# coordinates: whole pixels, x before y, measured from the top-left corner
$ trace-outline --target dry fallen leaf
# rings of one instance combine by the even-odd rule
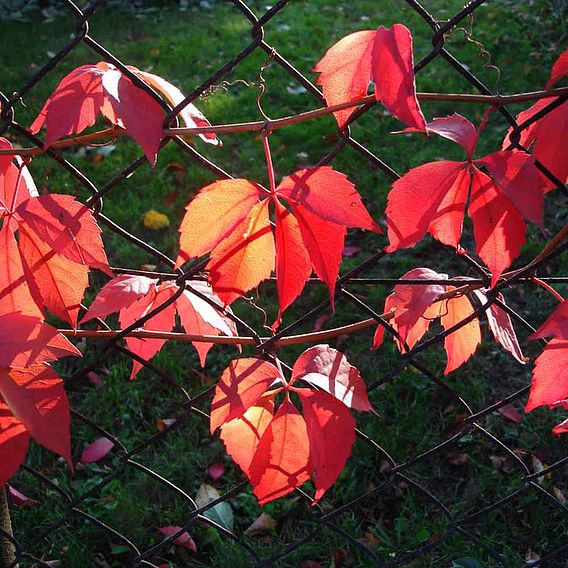
[[[166,228],[170,226],[170,222],[168,217],[164,214],[154,210],[149,210],[144,214],[143,223],[146,228],[150,230],[161,230]]]

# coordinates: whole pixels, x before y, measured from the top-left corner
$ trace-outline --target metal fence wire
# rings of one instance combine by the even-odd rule
[[[87,351],[94,353],[63,376],[74,407],[72,437],[81,427],[89,439],[102,435],[114,442],[114,449],[97,467],[77,471],[62,484],[49,468],[54,456],[29,460],[13,482],[49,505],[50,515],[36,513],[33,507],[17,510],[12,503],[13,536],[1,531],[16,547],[16,559],[10,566],[79,566],[68,551],[74,538],[93,548],[92,566],[178,566],[182,565],[319,566],[452,566],[459,556],[448,550],[468,551],[456,566],[567,566],[568,524],[565,497],[567,456],[556,450],[535,464],[534,456],[539,455],[538,436],[551,438],[548,428],[532,437],[534,448],[524,447],[509,434],[498,411],[512,404],[524,405],[530,384],[530,364],[511,393],[501,390],[514,383],[505,381],[491,405],[480,409],[462,398],[459,382],[443,379],[430,369],[426,352],[441,348],[445,333],[437,333],[386,368],[376,356],[375,373],[366,379],[369,393],[384,392],[410,372],[413,388],[431,392],[421,415],[436,424],[436,443],[425,448],[421,440],[394,441],[373,436],[369,420],[357,432],[356,449],[335,489],[319,504],[312,508],[310,495],[299,489],[265,509],[276,521],[271,530],[254,537],[239,525],[231,530],[212,512],[220,502],[236,503],[245,493],[254,501],[247,482],[236,473],[234,486],[221,485],[221,497],[199,507],[194,497],[195,477],[207,481],[204,472],[188,471],[172,480],[160,474],[164,461],[177,459],[167,449],[170,438],[185,436],[200,445],[192,432],[198,420],[207,428],[208,408],[214,387],[202,373],[203,391],[194,395],[187,394],[187,377],[177,377],[128,351],[117,336],[103,344],[89,343]],[[144,406],[152,403],[140,400],[136,416],[130,400],[126,418],[120,401],[107,411],[116,416],[117,431],[102,427],[81,412],[81,399],[89,373],[133,357],[155,377],[157,396],[170,396],[175,420],[148,436]],[[78,5],[68,0],[58,5],[76,25],[68,41],[15,93],[1,93],[0,132],[41,147],[42,141],[17,122],[18,105],[47,75],[59,73],[58,67],[75,49],[88,49],[95,57],[114,64],[163,105],[163,101],[141,81],[112,52],[113,45],[102,45],[89,32],[89,20],[106,6],[104,0]],[[225,80],[248,58],[261,52],[312,96],[317,107],[326,104],[319,89],[265,39],[265,33],[292,0],[280,0],[259,16],[245,0],[230,1],[246,23],[250,39],[245,47],[197,86],[177,108],[168,110],[167,125],[175,126],[179,110]],[[125,180],[146,162],[143,156],[127,166],[99,188],[57,149],[51,148],[40,159],[52,159],[54,168],[64,168],[89,194],[88,202],[108,236],[111,232],[154,257],[157,271],[141,271],[144,276],[177,279],[178,284],[202,275],[197,264],[183,274],[171,272],[173,264],[167,256],[105,215],[101,201],[110,202]],[[366,287],[383,285],[388,294],[401,276],[381,249],[338,278],[336,311],[355,312],[383,323],[378,306],[367,302]],[[447,33],[464,23],[487,0],[475,0],[442,22],[415,0],[406,3],[431,31],[432,50],[414,66],[418,74],[435,62],[461,76],[468,89],[487,95],[494,94],[447,46]],[[319,158],[319,165],[330,164],[344,151],[352,151],[387,184],[399,177],[394,168],[352,136],[348,127],[345,132],[331,132],[337,140],[332,150]],[[497,287],[511,292],[523,305],[522,288],[537,271],[551,282],[566,283],[567,278],[555,272],[565,243],[524,271],[518,272]],[[132,530],[143,522],[144,526],[176,525],[190,533],[202,531],[198,553],[173,553],[176,534],[166,537]],[[256,354],[269,353],[275,339],[312,326],[316,319],[331,308],[326,300],[314,306],[301,305],[304,312],[267,342],[258,341]],[[101,505],[112,505],[112,491],[118,486],[144,507],[132,510],[131,526],[115,526],[111,516],[101,515]],[[180,137],[169,136],[161,143],[179,145],[192,168],[203,168],[219,178],[232,177]],[[446,259],[454,260],[464,274],[485,283],[489,275],[474,259],[434,244]],[[483,376],[484,368],[473,362],[466,379],[493,382],[512,374],[511,366],[493,367],[494,377]],[[492,294],[489,299],[508,311],[516,326],[528,334],[542,322],[530,322]],[[127,419],[141,425],[138,444],[127,446],[122,442],[119,424]],[[356,468],[364,467],[372,455],[373,469],[356,475],[366,481],[350,491],[356,496],[345,500],[342,489]],[[518,125],[506,104],[497,110],[514,129],[513,144],[521,148],[518,135],[529,123]],[[560,189],[551,196],[559,208],[566,206],[566,189],[546,171]],[[476,488],[476,472],[483,470],[494,484]],[[466,465],[471,447],[481,456],[475,466]],[[175,511],[166,523],[160,509],[166,505]],[[566,95],[544,109],[542,116],[567,100]],[[371,105],[359,108],[352,122],[362,119]],[[372,417],[372,421],[403,420],[403,416]],[[224,547],[225,561],[216,556],[215,547]],[[425,528],[416,535],[407,531],[418,524]],[[408,413],[414,395],[408,388]],[[223,363],[210,375],[219,377]],[[19,530],[24,522],[34,530]]]

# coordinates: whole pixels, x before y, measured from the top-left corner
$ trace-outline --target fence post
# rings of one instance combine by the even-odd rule
[[[15,547],[12,541],[5,537],[0,532],[0,568],[8,568],[9,566],[13,566],[16,559],[15,552]],[[12,528],[10,514],[7,497],[6,488],[5,486],[0,489],[0,528],[6,533],[12,536]]]

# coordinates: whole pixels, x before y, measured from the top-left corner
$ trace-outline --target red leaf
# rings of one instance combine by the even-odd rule
[[[254,405],[248,408],[241,418],[236,418],[224,423],[220,428],[220,438],[224,442],[227,452],[247,476],[249,476],[249,468],[258,446],[260,439],[274,416],[274,401],[272,396],[263,395],[259,398]]]
[[[13,415],[11,411],[6,404],[0,401],[0,487],[3,487],[6,482],[15,474],[20,466],[24,461],[29,441],[30,436],[23,424],[17,419]]]
[[[158,150],[163,133],[164,113],[159,103],[143,89],[138,87],[125,75],[111,64],[101,62],[95,65],[84,65],[74,70],[61,81],[29,129],[36,134],[45,123],[47,127],[46,149],[58,138],[81,132],[86,128],[93,125],[100,111],[113,124],[126,129],[142,147],[149,161],[155,165]],[[177,89],[162,79],[153,75],[146,74],[132,67],[131,71],[156,87],[171,101],[183,96]],[[208,123],[200,113],[188,108],[183,116]]]
[[[87,445],[82,452],[81,461],[83,464],[94,463],[104,458],[113,448],[115,444],[109,439],[105,437],[100,437],[93,442]]]
[[[198,335],[218,335],[223,334],[229,336],[237,335],[235,323],[197,295],[188,290],[184,290],[182,294],[175,302],[176,309],[186,333]],[[198,281],[189,281],[188,283],[191,287],[220,304],[220,300],[213,292],[211,288],[207,283]],[[206,355],[213,344],[202,342],[192,342],[199,355],[201,366],[205,366]]]
[[[241,224],[222,242],[213,251],[209,262],[206,267],[210,274],[210,280],[214,290],[222,301],[228,305],[269,277],[274,268],[275,256],[275,250],[274,241],[268,215],[268,200],[255,205]]]
[[[193,552],[197,552],[197,548],[194,541],[187,531],[178,526],[164,526],[157,529],[164,535],[168,537],[172,536],[179,533],[179,535],[173,541],[174,544],[185,547]]]
[[[491,179],[474,167],[472,177],[472,184],[469,214],[473,223],[476,248],[479,255],[492,272],[491,286],[494,286],[503,272],[519,254],[522,245],[525,241],[526,226],[521,215],[508,198],[500,192]]]
[[[208,468],[208,471],[209,475],[213,481],[217,481],[219,479],[224,475],[225,471],[225,466],[221,463],[213,463],[215,464],[211,464]]]
[[[552,432],[553,434],[558,436],[562,434],[568,433],[568,419],[567,419],[562,422],[553,428]]]
[[[0,368],[0,394],[10,410],[35,440],[48,449],[64,457],[68,464],[72,467],[70,451],[70,427],[69,404],[63,386],[63,382],[51,368],[43,365],[29,367],[25,369],[6,369]]]
[[[457,113],[448,116],[435,118],[430,122],[426,124],[426,131],[428,134],[433,133],[455,142],[464,148],[470,160],[473,155],[477,140],[477,134],[475,126],[467,119]],[[422,131],[413,128],[407,128],[404,132],[411,132]]]
[[[281,324],[283,312],[301,293],[312,271],[312,264],[304,246],[298,219],[276,200],[275,204],[276,208],[276,227],[275,231],[276,243],[276,271],[279,302],[279,309],[276,321],[272,324],[272,329],[276,329]]]
[[[47,363],[66,356],[81,356],[80,352],[62,335],[54,328],[35,317],[24,315],[17,313],[0,315],[0,367],[27,367]]]
[[[331,47],[315,67],[314,71],[321,74],[316,83],[322,86],[328,107],[334,105],[364,97],[367,93],[371,74],[371,57],[376,33],[373,29],[353,33],[343,38]],[[334,113],[340,129],[344,128],[350,116],[356,108],[348,108]]]
[[[370,403],[367,396],[365,383],[356,368],[350,364],[345,356],[336,350],[326,345],[317,345],[306,350],[300,355],[293,366],[292,375],[292,383],[298,379],[302,379],[324,390],[350,408],[360,411],[368,411],[375,412]]]
[[[306,170],[300,170],[285,178],[276,189],[276,193],[293,204],[301,205],[322,219],[346,227],[366,229],[381,233],[380,229],[372,219],[363,204],[354,186],[343,173],[333,170],[329,165]]]
[[[413,66],[412,39],[410,31],[403,24],[394,24],[391,29],[379,26],[375,37],[372,55],[372,77],[375,83],[375,93],[377,100],[381,101],[390,113],[409,126],[422,130],[426,130],[426,123],[417,99]]]
[[[568,181],[568,162],[563,144],[559,144],[558,140],[565,140],[568,135],[568,119],[567,104],[560,105],[535,122],[521,131],[519,143],[526,148],[532,147],[532,156],[542,164],[562,182]],[[516,120],[520,125],[558,99],[547,98],[537,101],[533,106],[517,115]],[[511,128],[505,137],[503,144],[503,149],[507,148],[510,143]],[[545,177],[545,181],[548,189],[554,188],[554,184]]]
[[[303,417],[290,401],[285,400],[281,405],[260,439],[257,450],[251,463],[249,476],[254,492],[258,499],[260,505],[289,493],[310,478],[308,468],[310,456],[310,449],[306,424]]]
[[[386,210],[388,226],[388,235],[390,244],[386,250],[391,253],[398,249],[411,247],[423,238],[431,223],[438,215],[444,212],[439,208],[447,193],[454,187],[459,197],[458,202],[465,201],[462,196],[464,189],[467,195],[467,186],[464,181],[467,177],[461,173],[466,167],[465,163],[449,161],[440,161],[421,165],[411,170],[401,178],[395,182],[388,196],[388,202]],[[458,210],[456,215],[452,215],[450,227],[446,230],[455,235],[461,236],[461,224],[464,213]]]
[[[430,305],[446,290],[446,286],[438,284],[412,285],[399,284],[394,287],[394,301],[393,306],[395,310],[395,315],[394,320],[400,335],[404,340],[408,336],[411,330]],[[438,273],[428,268],[416,268],[409,271],[402,276],[402,279],[410,279],[443,280],[447,279],[447,275]]]
[[[437,284],[416,285],[398,284],[394,287],[393,293],[386,298],[383,313],[394,312],[394,316],[389,323],[398,333],[402,342],[395,337],[395,341],[401,353],[406,350],[404,343],[411,349],[419,341],[429,328],[431,320],[439,316],[439,306],[430,308],[437,298],[445,292],[445,286]],[[410,279],[441,280],[447,279],[447,275],[438,273],[428,268],[415,268],[404,274],[401,279]],[[384,327],[379,324],[375,333],[373,344],[373,349],[377,349],[382,343],[384,335]],[[431,312],[425,317],[427,310]]]
[[[20,161],[18,167],[12,162],[12,158],[8,155],[8,160],[5,164],[5,170],[0,169],[0,218],[10,212],[14,213],[20,204],[31,197],[38,197],[38,191],[27,167],[23,166]],[[0,137],[0,147],[7,149],[11,149],[12,145],[4,139]]]
[[[177,287],[168,283],[164,283],[155,291],[141,298],[120,311],[119,318],[123,330],[135,322],[163,304],[174,294]],[[126,337],[126,342],[128,349],[146,360],[152,358],[162,347],[166,343],[164,339]],[[167,332],[171,331],[175,322],[175,305],[171,303],[142,325],[140,329],[146,329]],[[134,378],[144,365],[134,359],[130,379]]]
[[[44,305],[55,315],[69,322],[76,328],[79,309],[85,291],[89,284],[87,267],[69,260],[58,254],[38,236],[24,225],[20,225],[19,236],[19,246],[26,275],[28,282],[35,286],[31,289],[37,301]]]
[[[121,124],[142,148],[149,162],[155,166],[158,151],[163,133],[164,112],[161,106],[152,96],[142,89],[134,85],[129,78],[116,69],[111,69],[102,76],[102,85],[106,92],[106,99],[112,108],[113,113],[105,111],[105,106],[101,109],[107,118],[113,122],[113,114],[120,120]]]
[[[546,181],[534,164],[534,158],[523,152],[495,152],[475,162],[486,168],[498,187],[511,201],[518,210],[527,219],[542,227],[543,218],[544,196]]]
[[[451,246],[459,250],[465,209],[470,181],[470,174],[469,169],[465,168],[460,170],[453,184],[441,201],[435,215],[432,219],[428,227],[430,234],[444,244]]]
[[[529,398],[524,411],[528,412],[539,406],[553,404],[559,401],[568,398],[568,339],[561,338],[555,339],[550,341],[544,349],[540,356],[536,359]]]
[[[298,393],[301,399],[310,447],[310,459],[311,473],[316,489],[314,504],[318,502],[326,491],[331,487],[345,466],[355,439],[355,421],[347,407],[336,399],[326,393],[305,389],[301,389]]]
[[[196,197],[187,205],[185,214],[179,229],[180,235],[180,252],[176,262],[176,268],[191,258],[201,256],[210,251],[224,241],[244,220],[253,206],[258,202],[262,191],[261,187],[245,179],[235,179],[217,181],[201,189]]]
[[[562,53],[556,61],[551,72],[549,79],[544,89],[549,89],[558,81],[564,77],[568,74],[568,49]]]
[[[512,404],[507,404],[496,410],[498,412],[511,421],[516,423],[520,423],[522,419],[521,416]]]
[[[43,313],[36,303],[27,281],[15,238],[6,221],[0,230],[0,314],[6,314],[18,311],[27,315],[33,316],[39,319],[43,319]]]
[[[211,433],[225,423],[242,416],[255,403],[274,381],[281,378],[278,369],[270,363],[255,358],[245,358],[232,361],[222,375],[216,388],[211,407],[210,429]]]
[[[555,310],[549,317],[528,339],[531,340],[548,336],[553,336],[559,338],[568,339],[568,300],[565,299]]]
[[[472,356],[481,341],[481,332],[479,324],[479,320],[475,318],[452,333],[444,338],[444,344],[447,355],[447,364],[443,374],[446,375],[458,368]],[[465,296],[456,296],[442,301],[440,312],[440,321],[445,330],[449,329],[460,322],[473,313],[474,309],[469,299]],[[455,290],[454,286],[447,286],[448,291]]]
[[[3,196],[2,189],[2,178],[12,163],[13,158],[9,155],[0,155],[0,196]],[[11,149],[12,145],[6,138],[0,137],[0,149]],[[2,211],[2,207],[0,204],[0,212]],[[4,198],[2,202],[5,202]]]
[[[39,501],[28,497],[27,496],[10,485],[8,487],[8,491],[10,495],[11,501],[14,505],[18,507],[22,507],[33,506],[39,504]]]
[[[62,137],[81,132],[86,128],[93,125],[105,99],[101,78],[103,73],[110,68],[107,63],[100,63],[96,65],[84,65],[75,69],[60,82],[52,95],[47,101],[38,116],[30,127],[31,132],[35,134],[46,124],[47,128],[47,136],[45,144],[45,148],[49,147],[54,141]]]
[[[485,311],[489,327],[496,341],[518,361],[525,365],[526,359],[522,352],[510,317],[508,313],[495,304],[491,304],[488,310]],[[485,289],[478,289],[473,291],[478,297],[481,303],[484,304],[488,301]],[[501,302],[505,303],[503,296],[498,294],[498,298]]]
[[[98,317],[102,318],[121,309],[129,306],[137,300],[150,293],[151,289],[155,291],[159,280],[141,276],[123,274],[117,276],[103,286],[99,291],[95,299],[82,319],[80,323],[84,323]]]
[[[159,76],[146,72],[141,71],[133,67],[129,67],[134,73],[155,89],[167,99],[174,108],[186,98],[179,89]],[[204,115],[190,102],[180,111],[178,116],[184,121],[186,127],[190,128],[212,126]],[[215,145],[221,146],[221,142],[214,132],[197,134],[205,142]]]
[[[333,308],[336,282],[337,280],[346,231],[342,226],[323,220],[300,205],[292,205],[293,211],[298,223],[304,245],[308,252],[311,263],[316,274],[328,287],[332,306]]]
[[[77,263],[99,269],[112,275],[103,247],[101,232],[90,210],[76,201],[74,197],[67,195],[47,194],[23,202],[17,209],[18,214],[31,230],[56,252],[62,256]]]

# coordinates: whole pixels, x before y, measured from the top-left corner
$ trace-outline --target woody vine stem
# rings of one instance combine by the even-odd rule
[[[358,106],[375,104],[377,100],[373,94],[368,96],[336,105],[324,107],[278,119],[267,119],[260,121],[191,128],[169,128],[164,130],[164,135],[170,137],[211,133],[252,132],[260,132],[269,133],[277,129],[325,116],[337,111]],[[568,96],[568,87],[547,90],[522,93],[510,95],[485,95],[442,93],[416,93],[418,101],[460,102],[475,103],[496,106],[521,102],[533,101],[548,98]],[[81,145],[88,145],[93,142],[110,137],[114,138],[127,135],[126,131],[120,128],[112,127],[81,136],[76,136],[56,141],[50,147],[54,149],[61,149]],[[43,148],[18,148],[0,149],[0,155],[15,155],[31,157],[43,153]]]

